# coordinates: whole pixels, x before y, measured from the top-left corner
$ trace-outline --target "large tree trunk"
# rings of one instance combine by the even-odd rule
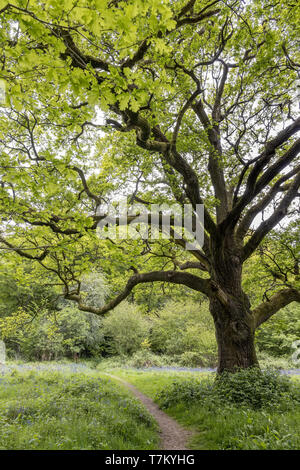
[[[250,303],[248,298],[241,288],[242,264],[238,255],[238,248],[231,239],[225,248],[223,244],[215,248],[214,266],[212,277],[218,287],[222,292],[226,301],[222,301],[218,296],[213,296],[210,300],[210,310],[214,320],[216,331],[216,336],[218,347],[218,373],[222,373],[226,370],[232,372],[236,371],[237,369],[258,366],[254,343],[254,336],[255,332],[254,319],[250,309]]]
[[[254,342],[254,329],[251,315],[244,309],[237,309],[233,306],[230,311],[226,310],[217,300],[211,300],[210,305],[210,309],[214,319],[216,331],[216,336],[218,347],[218,373],[222,373],[226,370],[232,372],[236,371],[237,369],[257,366],[258,362],[256,356]]]

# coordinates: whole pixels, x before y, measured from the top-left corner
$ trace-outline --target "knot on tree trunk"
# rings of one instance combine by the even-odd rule
[[[236,320],[234,320],[229,322],[227,329],[226,327],[226,332],[230,335],[233,342],[237,344],[243,343],[249,336],[252,332],[251,326],[246,324],[244,321]]]

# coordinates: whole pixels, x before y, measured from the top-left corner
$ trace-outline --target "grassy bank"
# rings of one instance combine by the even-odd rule
[[[120,450],[135,449],[158,449],[158,436],[156,424],[143,406],[121,387],[104,377],[100,377],[99,373],[87,369],[83,371],[74,373],[66,367],[62,370],[56,371],[54,365],[50,371],[42,370],[38,365],[30,371],[13,371],[0,374],[0,449],[101,449],[116,449]]]
[[[11,363],[0,371],[0,449],[104,449],[126,450],[159,448],[157,426],[147,412],[122,385],[106,377],[110,370],[99,364],[95,369],[86,363]],[[300,376],[289,379],[295,385],[290,389],[286,382],[280,383],[281,389],[277,390],[274,381],[260,386],[250,375],[245,383],[237,383],[235,399],[238,403],[232,401],[233,384],[221,389],[223,396],[216,395],[212,387],[215,377],[214,373],[171,371],[154,371],[113,368],[111,373],[130,382],[147,395],[156,400],[161,408],[181,424],[196,431],[192,440],[189,444],[191,449],[300,449]],[[254,401],[247,400],[253,395]]]
[[[114,370],[113,373],[134,384],[137,388],[157,401],[163,407],[165,411],[183,425],[197,431],[189,446],[194,449],[259,449],[300,449],[300,403],[298,399],[292,399],[283,393],[274,401],[262,398],[262,405],[256,408],[246,403],[238,404],[230,403],[213,396],[207,397],[196,396],[197,383],[201,386],[204,382],[213,380],[213,374],[162,372],[123,370]],[[290,379],[295,388],[296,395],[300,396],[300,382],[299,377],[294,377]],[[163,390],[163,399],[158,397]]]

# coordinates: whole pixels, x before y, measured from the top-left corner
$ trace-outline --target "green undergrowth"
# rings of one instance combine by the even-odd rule
[[[132,449],[157,449],[158,443],[157,425],[139,401],[133,398],[131,394],[109,379],[91,371],[73,373],[66,371],[12,371],[0,375],[0,449],[98,449],[102,450],[109,449],[127,450]]]
[[[245,450],[300,449],[300,381],[298,377],[289,378],[281,375],[274,370],[268,370],[263,373],[255,369],[240,372],[236,374],[228,374],[221,379],[216,380],[215,374],[193,373],[172,373],[147,371],[119,370],[114,373],[135,385],[140,390],[154,399],[162,409],[183,425],[194,430],[195,434],[189,444],[191,449],[234,449]]]

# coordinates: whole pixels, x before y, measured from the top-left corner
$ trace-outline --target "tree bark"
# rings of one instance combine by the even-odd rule
[[[214,253],[212,278],[218,287],[224,294],[225,302],[221,302],[216,296],[210,296],[210,311],[214,320],[216,332],[216,338],[218,346],[218,367],[217,371],[219,374],[225,371],[235,372],[237,369],[258,366],[254,343],[255,327],[255,318],[251,311],[249,299],[242,289],[241,283],[242,277],[242,262],[239,248],[232,238],[226,241],[226,239],[220,240],[213,248],[212,252]]]
[[[218,365],[217,372],[220,374],[225,371],[235,372],[238,369],[258,366],[258,363],[255,350],[254,339],[255,330],[252,317],[246,310],[239,308],[235,310],[234,306],[230,312],[226,309],[217,301],[211,299],[210,304],[210,309],[214,319],[216,331],[216,338],[218,346]]]

